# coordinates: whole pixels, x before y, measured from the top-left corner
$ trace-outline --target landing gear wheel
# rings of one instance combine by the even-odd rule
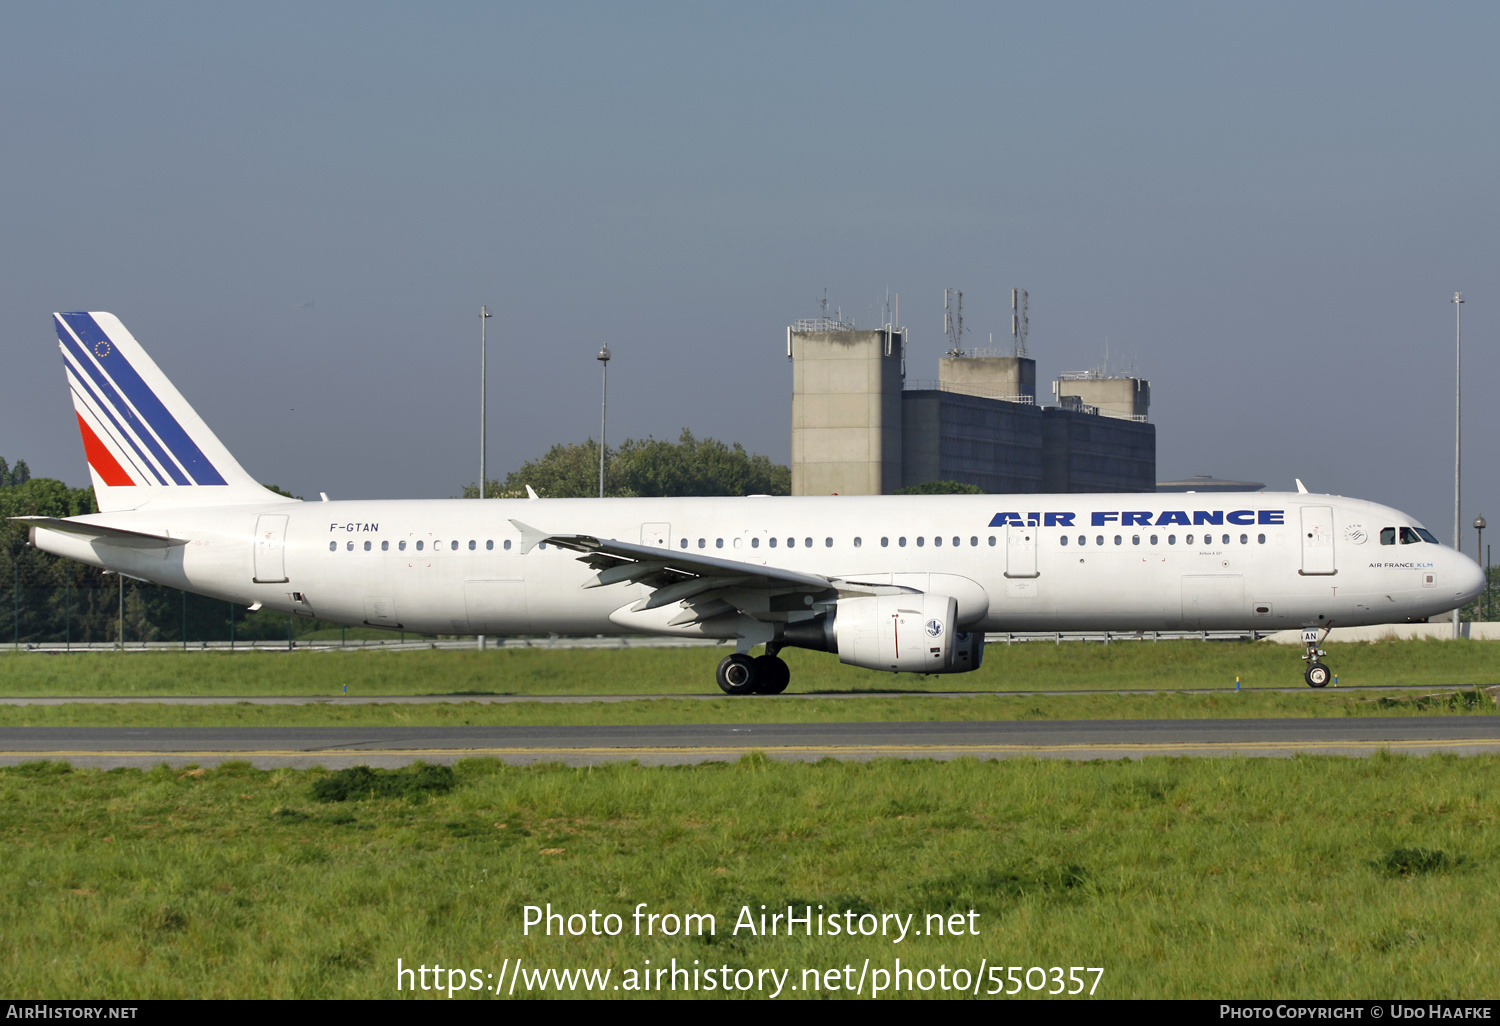
[[[724,658],[719,665],[717,671],[717,683],[722,691],[730,695],[747,695],[755,691],[758,676],[755,661],[747,654],[735,653]]]
[[[790,681],[790,670],[786,663],[776,655],[764,655],[754,660],[754,674],[756,681],[756,692],[760,694],[779,694],[785,691]]]
[[[1312,688],[1323,688],[1328,684],[1332,676],[1329,667],[1319,662],[1311,662],[1304,672],[1305,682]]]

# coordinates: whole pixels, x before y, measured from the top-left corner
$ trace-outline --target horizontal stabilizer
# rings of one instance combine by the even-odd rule
[[[95,540],[115,546],[144,549],[164,549],[187,544],[187,539],[175,538],[95,524],[74,520],[35,516],[24,516],[11,519],[29,524],[33,528],[44,528]]]

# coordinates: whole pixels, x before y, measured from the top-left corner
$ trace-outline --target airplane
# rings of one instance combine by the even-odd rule
[[[116,317],[104,312],[53,315],[99,513],[67,518],[27,517],[31,545],[102,569],[235,603],[349,625],[442,634],[645,634],[733,641],[715,676],[727,695],[781,693],[791,680],[781,649],[795,647],[836,654],[842,663],[893,672],[960,673],[980,667],[986,632],[1303,630],[1306,684],[1323,688],[1332,676],[1319,647],[1332,627],[1417,621],[1455,609],[1480,594],[1482,569],[1404,513],[1378,503],[1306,492],[1178,493],[559,499],[491,499],[304,502],[271,492],[245,471]]]

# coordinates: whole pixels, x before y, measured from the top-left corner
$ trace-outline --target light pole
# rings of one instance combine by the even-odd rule
[[[486,449],[487,382],[486,363],[487,355],[486,332],[486,321],[493,316],[487,312],[487,306],[482,306],[480,315],[481,323],[481,406],[480,429],[480,464],[479,495],[481,499],[485,497],[487,484]]]
[[[488,314],[487,306],[482,306],[480,315],[481,325],[481,395],[479,496],[481,500],[486,497],[487,485],[486,445],[487,431],[487,384],[486,361],[487,357],[486,322],[492,315]],[[486,647],[486,635],[478,634],[476,643],[478,651],[484,651]]]
[[[1455,486],[1454,541],[1456,550],[1461,552],[1460,513],[1461,483],[1461,307],[1464,301],[1461,292],[1455,292],[1451,301],[1455,305],[1456,327],[1455,390]],[[1457,608],[1453,612],[1453,638],[1458,638],[1461,633],[1461,610]]]
[[[607,399],[607,366],[611,357],[607,344],[602,345],[596,359],[600,361],[602,366],[601,428],[600,447],[599,480],[599,497],[605,497],[605,442]]]
[[[1481,513],[1475,519],[1473,524],[1478,536],[1476,551],[1476,558],[1485,552],[1482,538],[1482,532],[1488,526],[1485,519]],[[1479,620],[1484,621],[1486,601],[1489,588],[1489,581],[1488,566],[1486,561],[1484,582],[1486,587],[1481,593],[1479,607]]]

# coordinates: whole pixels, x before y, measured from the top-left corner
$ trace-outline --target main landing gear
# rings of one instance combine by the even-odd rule
[[[764,694],[779,694],[785,691],[790,681],[790,671],[786,663],[773,652],[768,651],[765,655],[754,657],[740,653],[731,654],[722,660],[717,671],[717,684],[728,695]]]
[[[1307,628],[1302,631],[1302,640],[1307,650],[1302,659],[1308,663],[1304,673],[1304,678],[1309,687],[1324,688],[1333,676],[1328,666],[1320,661],[1321,657],[1326,656],[1326,652],[1320,649],[1319,645],[1325,640],[1332,625],[1330,624],[1320,632],[1317,628]]]

